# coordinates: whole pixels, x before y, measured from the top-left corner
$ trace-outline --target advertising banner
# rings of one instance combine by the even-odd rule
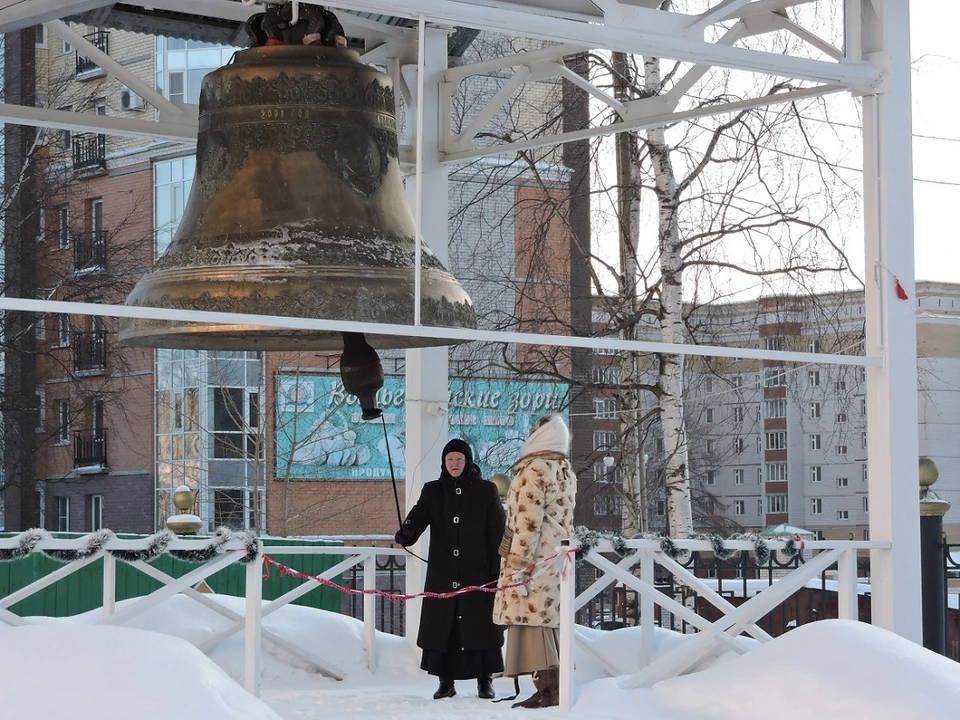
[[[384,421],[363,422],[356,398],[346,393],[338,375],[282,375],[277,380],[276,454],[278,479],[390,480],[390,459],[397,479],[405,477],[405,394],[403,377],[388,377],[377,397]],[[488,478],[496,472],[508,472],[516,460],[523,441],[538,418],[551,413],[560,413],[568,421],[568,385],[559,383],[482,380],[471,379],[450,381],[449,422],[450,438],[461,437],[469,442],[484,476]]]

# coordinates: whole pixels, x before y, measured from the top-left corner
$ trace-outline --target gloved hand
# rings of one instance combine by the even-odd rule
[[[530,575],[525,569],[514,572],[511,578],[511,584],[524,583],[516,586],[514,589],[519,596],[524,597],[529,596],[529,585]]]
[[[412,537],[412,533],[406,525],[399,529],[395,535],[395,542],[403,547],[407,547],[414,544],[416,540]]]

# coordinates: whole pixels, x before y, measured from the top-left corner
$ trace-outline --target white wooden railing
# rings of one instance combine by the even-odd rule
[[[607,587],[615,582],[640,594],[640,644],[637,649],[643,669],[622,679],[624,688],[644,687],[686,671],[718,643],[742,653],[750,649],[743,636],[764,642],[772,638],[756,622],[832,565],[837,564],[838,610],[840,618],[858,619],[857,551],[889,551],[890,543],[811,541],[804,545],[804,561],[736,607],[705,582],[663,551],[657,540],[634,540],[626,542],[627,554],[616,562],[606,558],[614,548],[602,542],[585,554],[585,561],[601,572],[596,581],[577,595],[575,571],[565,573],[561,585],[561,657],[560,680],[561,710],[572,707],[574,696],[574,647],[590,654],[612,677],[626,674],[609,659],[597,656],[576,629],[575,614]],[[120,626],[176,594],[183,594],[226,618],[231,624],[197,646],[207,652],[223,640],[241,631],[244,636],[244,687],[259,696],[263,639],[281,647],[327,676],[342,680],[346,673],[310,652],[262,627],[263,619],[356,565],[363,564],[363,642],[369,668],[375,669],[376,561],[378,555],[405,555],[402,549],[366,546],[304,546],[270,545],[267,556],[338,555],[343,559],[314,578],[304,577],[301,584],[274,600],[263,603],[264,549],[260,541],[254,541],[257,554],[245,568],[245,611],[241,616],[212,597],[193,588],[218,571],[247,557],[251,552],[251,540],[232,539],[223,544],[221,553],[177,579],[140,560],[128,563],[162,584],[157,590],[116,608],[116,550],[139,551],[146,549],[149,540],[110,539],[96,555],[67,563],[53,572],[0,599],[0,621],[15,626],[27,623],[8,608],[92,563],[103,560],[103,603],[99,624]],[[672,573],[676,584],[685,585],[716,607],[722,617],[712,623],[654,585],[654,568],[658,564]],[[677,616],[697,631],[662,656],[653,658],[655,605]],[[45,539],[35,544],[34,551],[84,549],[85,537],[67,540]],[[714,548],[706,540],[676,540],[677,549],[710,553]],[[197,541],[176,539],[169,543],[167,551],[189,551],[197,549]],[[750,552],[755,546],[749,541],[725,541],[727,549]],[[17,537],[0,540],[0,551],[17,547]],[[767,541],[770,551],[784,550],[784,541]],[[277,571],[268,559],[266,568]]]
[[[890,542],[850,541],[806,541],[803,546],[804,562],[792,569],[784,569],[781,576],[738,606],[732,604],[712,587],[663,551],[658,540],[632,540],[626,542],[627,553],[617,563],[605,557],[614,551],[610,543],[602,542],[585,554],[585,561],[602,572],[595,582],[578,595],[576,591],[575,573],[566,573],[561,582],[561,606],[571,610],[561,613],[560,642],[560,702],[562,710],[570,710],[574,697],[574,647],[586,652],[613,676],[626,675],[607,659],[598,657],[577,631],[574,618],[577,612],[606,587],[616,582],[639,593],[641,635],[638,650],[642,666],[640,671],[624,677],[621,683],[624,688],[647,687],[660,680],[683,673],[719,643],[742,654],[751,648],[743,640],[744,634],[764,643],[772,637],[756,625],[757,621],[831,566],[837,564],[838,614],[841,619],[858,619],[857,552],[890,550]],[[712,604],[722,615],[712,623],[654,585],[654,569],[658,564],[672,573],[676,584],[685,585]],[[653,659],[655,605],[674,614],[696,630],[669,651]],[[674,540],[675,547],[682,550],[710,553],[715,549],[708,540]],[[726,549],[751,552],[755,544],[748,540],[726,540],[723,545]],[[768,540],[765,545],[772,552],[783,552],[787,547],[786,540]]]

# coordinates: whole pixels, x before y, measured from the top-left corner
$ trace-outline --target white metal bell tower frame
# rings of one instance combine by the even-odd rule
[[[424,240],[445,260],[447,237],[447,163],[630,129],[642,129],[706,115],[838,92],[849,92],[863,97],[864,213],[866,272],[866,358],[704,346],[671,346],[663,343],[365,324],[363,331],[463,340],[479,340],[759,358],[867,366],[870,540],[890,542],[892,549],[872,551],[872,622],[916,642],[921,641],[917,474],[918,430],[912,186],[909,0],[713,0],[700,15],[659,12],[655,0],[342,0],[334,7],[413,19],[417,27],[404,29],[345,14],[340,17],[349,35],[367,37],[366,61],[386,65],[413,109],[416,133],[401,154],[414,179],[410,192]],[[43,23],[158,109],[154,121],[0,104],[0,121],[47,127],[193,141],[196,137],[197,107],[171,104],[61,22],[63,18],[114,4],[109,0],[0,0],[0,31],[5,32]],[[554,77],[565,77],[620,113],[621,123],[493,147],[481,147],[473,141],[478,131],[521,84]],[[445,416],[437,412],[447,395],[446,351],[440,349],[408,351],[408,501],[417,496],[422,481],[435,477],[447,429]],[[675,90],[659,98],[622,103],[565,69],[561,58],[577,51],[602,48],[694,63]],[[356,325],[329,321],[160,310],[1,297],[0,309],[249,323],[328,330],[358,329]],[[712,67],[731,68],[797,80],[798,90],[699,109],[678,110],[681,96]],[[447,67],[444,44],[448,28],[459,26],[549,41],[558,44],[473,66]],[[474,122],[456,134],[451,130],[449,101],[455,84],[469,75],[494,71],[513,74]],[[801,5],[841,8],[844,20],[843,48],[838,48],[790,20],[789,8]],[[238,21],[258,10],[236,0],[132,0],[126,3]],[[774,31],[792,32],[826,59],[763,52],[736,46],[742,38]],[[705,30],[722,23],[718,41],[706,41]],[[898,277],[910,300],[897,299],[893,277]]]

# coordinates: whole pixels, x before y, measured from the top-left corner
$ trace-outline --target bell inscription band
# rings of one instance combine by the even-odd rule
[[[361,62],[355,51],[317,45],[282,45],[241,50],[230,64],[205,76],[201,93],[196,177],[176,237],[150,273],[139,281],[127,299],[126,305],[410,325],[414,325],[415,226],[404,192],[399,164],[394,95],[390,77]],[[339,350],[345,346],[341,333],[208,323],[123,319],[119,339],[134,346],[219,350]],[[421,256],[421,322],[428,326],[474,328],[477,320],[469,296],[425,244]],[[453,344],[449,341],[372,334],[365,339],[374,348],[405,348]]]

